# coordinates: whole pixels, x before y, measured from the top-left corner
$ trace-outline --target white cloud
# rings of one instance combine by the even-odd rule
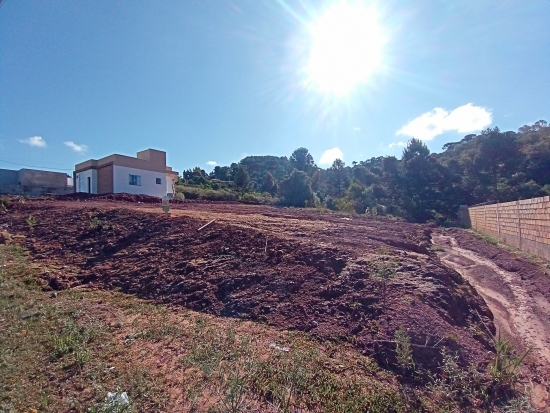
[[[361,128],[360,130],[360,127],[354,127],[354,131],[356,132],[360,132]]]
[[[20,139],[19,142],[24,143],[30,146],[39,147],[45,147],[46,143],[44,139],[40,136],[33,136],[35,137],[30,137],[26,139]]]
[[[341,150],[337,147],[335,147],[324,152],[319,161],[319,164],[324,165],[330,165],[335,161],[333,160],[339,159],[343,160],[343,154]]]
[[[87,146],[83,144],[79,145],[75,143],[72,141],[66,141],[68,142],[64,142],[64,144],[74,150],[75,152],[82,153],[86,152],[88,148]]]
[[[407,145],[405,143],[400,141],[401,142],[393,143],[392,143],[387,147],[391,149],[395,147],[403,147]]]
[[[455,131],[459,133],[469,133],[481,130],[488,126],[492,123],[492,113],[485,108],[468,103],[455,109],[450,112],[442,108],[435,108],[431,111],[423,114],[409,122],[396,132],[396,135],[404,135],[413,137],[423,140],[431,140],[436,136],[448,131]]]
[[[217,162],[215,161],[207,161],[206,164],[212,166],[216,166],[217,164]]]

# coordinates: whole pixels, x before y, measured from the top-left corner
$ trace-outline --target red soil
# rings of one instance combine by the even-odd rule
[[[303,330],[324,340],[347,340],[384,365],[393,364],[393,333],[401,326],[407,330],[413,344],[414,357],[419,364],[431,369],[438,364],[442,345],[458,352],[463,363],[486,363],[493,350],[492,338],[487,329],[495,331],[492,314],[483,299],[459,273],[445,265],[431,248],[431,227],[386,220],[350,217],[334,214],[320,214],[306,210],[282,209],[226,203],[207,203],[191,202],[173,206],[170,216],[163,216],[159,205],[149,205],[145,198],[124,195],[107,197],[71,197],[13,202],[6,213],[0,215],[0,223],[23,245],[29,249],[34,259],[63,269],[41,275],[45,288],[62,289],[88,283],[94,288],[115,289],[162,303],[171,303],[218,316],[245,318],[282,328]],[[395,269],[395,277],[388,282],[385,295],[384,284],[375,277],[384,266]],[[31,213],[37,220],[33,229],[25,221]],[[217,220],[201,231],[197,229],[213,219]]]

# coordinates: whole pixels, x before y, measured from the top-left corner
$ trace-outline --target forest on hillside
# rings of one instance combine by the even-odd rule
[[[485,129],[479,135],[469,134],[459,141],[445,144],[441,153],[432,153],[422,141],[413,138],[407,144],[400,159],[393,156],[382,156],[352,163],[348,165],[338,158],[328,169],[319,168],[306,148],[298,148],[289,157],[265,156],[250,156],[228,166],[216,166],[209,175],[199,167],[184,171],[177,186],[177,196],[186,198],[227,199],[301,207],[312,207],[374,215],[390,215],[414,222],[435,221],[441,223],[454,221],[459,205],[473,205],[486,202],[501,202],[550,195],[550,128],[545,120],[541,120],[531,125],[524,125],[517,131],[502,131],[497,127]]]

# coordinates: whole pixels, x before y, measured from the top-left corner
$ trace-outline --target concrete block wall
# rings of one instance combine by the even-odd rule
[[[465,223],[468,219],[472,228],[491,236],[502,242],[546,259],[550,261],[550,196],[536,198],[467,208],[467,217],[463,217],[463,212],[460,219]]]

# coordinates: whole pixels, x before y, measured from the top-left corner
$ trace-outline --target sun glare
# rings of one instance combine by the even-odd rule
[[[337,3],[328,9],[310,28],[311,40],[312,40],[307,70],[309,82],[321,91],[341,95],[345,95],[352,91],[356,85],[366,82],[372,74],[380,65],[381,53],[385,40],[377,21],[377,17],[374,9],[358,4]]]

